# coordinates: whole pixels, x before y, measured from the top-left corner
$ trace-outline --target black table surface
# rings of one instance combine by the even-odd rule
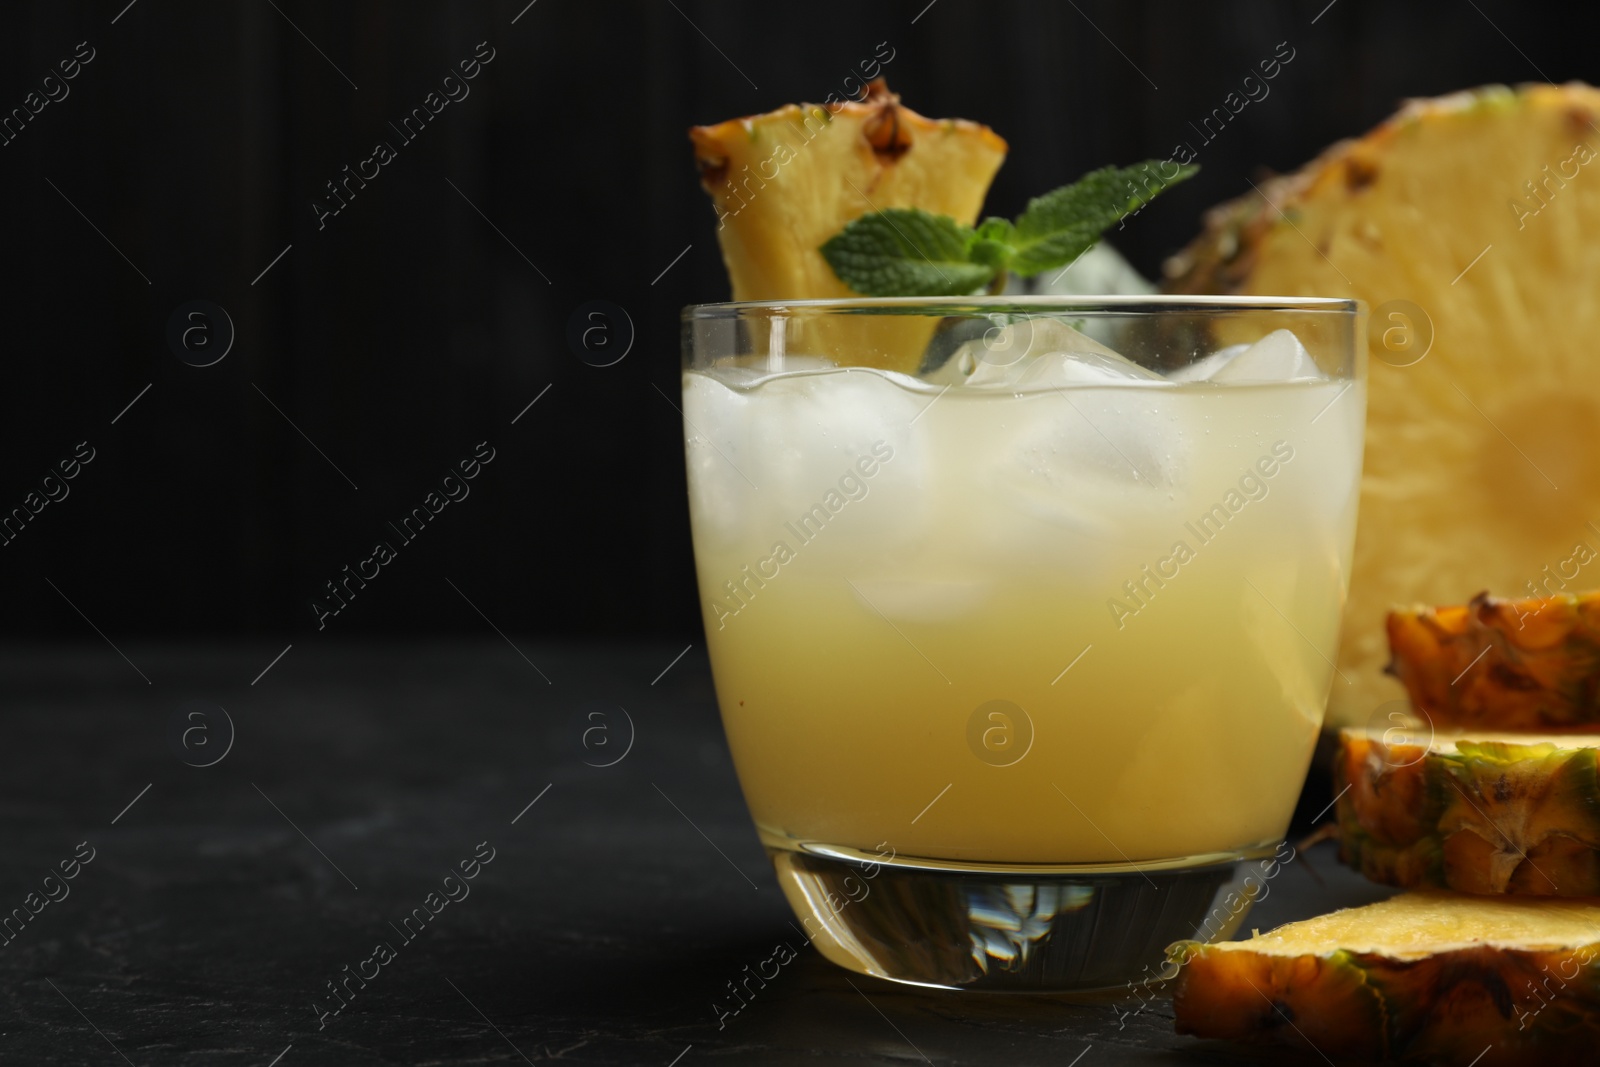
[[[1173,1034],[1170,1005],[1113,996],[1094,1000],[926,991],[847,974],[808,948],[720,1028],[713,1004],[743,969],[795,937],[788,910],[746,814],[719,723],[703,648],[655,644],[564,646],[531,643],[345,645],[307,639],[274,661],[281,645],[12,647],[0,654],[5,723],[0,915],[21,909],[0,949],[0,1061],[25,1064],[424,1065],[568,1061],[581,1064],[848,1063],[1051,1065],[1305,1063],[1309,1054],[1197,1041]],[[1325,844],[1285,867],[1245,925],[1262,928],[1387,895],[1339,867]],[[328,985],[356,971],[371,976],[338,1012]],[[396,928],[417,907],[433,918],[407,939]],[[70,881],[44,879],[63,862],[91,855]],[[474,879],[446,881],[467,860]]]

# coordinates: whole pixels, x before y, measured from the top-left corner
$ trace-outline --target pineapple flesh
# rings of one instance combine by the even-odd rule
[[[1597,774],[1600,736],[1481,733],[1447,737],[1399,728],[1383,731],[1341,730],[1334,769],[1342,860],[1376,882],[1403,887],[1440,887],[1481,895],[1600,896],[1600,778]]]
[[[961,119],[931,120],[909,109],[878,78],[862,100],[830,105],[788,105],[771,112],[689,130],[702,183],[717,211],[719,240],[735,301],[780,301],[860,297],[835,275],[819,248],[859,215],[891,208],[919,208],[970,225],[976,220],[993,177],[1005,158],[1006,142],[985,126]],[[916,373],[937,326],[937,318],[917,315],[838,318],[825,315],[798,315],[768,325],[784,336],[756,335],[749,343],[754,357],[770,357],[785,350],[838,365],[872,367]]]
[[[1474,897],[1435,892],[1410,892],[1384,901],[1287,925],[1248,940],[1210,944],[1179,942],[1168,953],[1181,967],[1173,993],[1177,1030],[1194,1036],[1289,1044],[1330,1058],[1415,1059],[1467,1067],[1593,1062],[1600,1043],[1600,902]]]
[[[1464,606],[1394,610],[1388,615],[1387,630],[1392,659],[1389,670],[1405,687],[1413,705],[1436,725],[1536,731],[1600,728],[1600,593],[1506,600],[1481,594]]]
[[[1352,581],[1341,640],[1340,667],[1353,683],[1334,685],[1329,725],[1364,725],[1377,708],[1402,696],[1398,682],[1382,673],[1387,657],[1379,621],[1393,603],[1449,603],[1466,587],[1526,596],[1562,591],[1600,545],[1600,531],[1588,524],[1600,511],[1600,452],[1588,443],[1600,416],[1600,374],[1594,373],[1593,340],[1600,329],[1600,166],[1589,167],[1600,145],[1600,91],[1582,84],[1490,87],[1410,104],[1363,138],[1336,144],[1298,173],[1263,183],[1259,192],[1213,210],[1201,238],[1167,265],[1169,292],[1344,296],[1362,298],[1372,309],[1367,444]],[[1426,314],[1420,317],[1397,302],[1408,301]]]
[[[906,108],[880,78],[872,82],[863,100],[830,105],[790,104],[768,113],[689,130],[702,184],[712,199],[718,218],[718,235],[736,302],[836,298],[856,296],[834,273],[818,249],[858,216],[877,210],[916,207],[972,226],[1007,149],[1005,141],[985,126],[965,120],[932,120]]]

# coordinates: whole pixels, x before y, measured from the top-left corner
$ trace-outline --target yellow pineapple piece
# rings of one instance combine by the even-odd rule
[[[1400,684],[1382,672],[1388,657],[1382,619],[1393,603],[1452,603],[1462,590],[1488,588],[1506,596],[1560,593],[1600,545],[1600,452],[1590,441],[1600,421],[1600,381],[1593,350],[1600,314],[1600,91],[1583,84],[1492,87],[1411,103],[1365,137],[1335,145],[1296,174],[1268,182],[1239,201],[1212,210],[1205,234],[1167,266],[1169,291],[1359,297],[1373,312],[1366,460],[1352,579],[1339,662],[1353,684],[1334,684],[1329,725],[1365,724],[1384,703],[1404,697]],[[1580,584],[1595,586],[1600,566]]]
[[[1436,726],[1471,726],[1505,730],[1600,730],[1600,592],[1504,600],[1479,593],[1466,606],[1397,608],[1388,615],[1387,630],[1392,657],[1389,671],[1405,685],[1413,706]]]
[[[1473,897],[1439,892],[1417,892],[1287,925],[1245,941],[1204,944],[1182,941],[1168,950],[1174,961],[1184,963],[1173,992],[1177,1031],[1203,1037],[1290,1044],[1307,1051],[1307,1062],[1346,1057],[1411,1059],[1467,1067],[1593,1062],[1600,1039],[1600,902]]]
[[[1376,882],[1410,888],[1435,887],[1485,895],[1600,896],[1600,738],[1593,735],[1413,730],[1341,729],[1333,770],[1341,859]]]
[[[1006,143],[989,128],[966,120],[931,120],[909,109],[878,78],[863,100],[831,105],[789,104],[774,111],[689,130],[703,186],[713,199],[719,221],[718,236],[736,300],[788,300],[849,297],[857,295],[837,278],[819,251],[820,246],[856,217],[879,209],[916,207],[972,226],[1006,151]]]

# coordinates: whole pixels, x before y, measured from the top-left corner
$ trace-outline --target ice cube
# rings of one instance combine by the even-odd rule
[[[1077,387],[1041,390],[1018,398],[996,443],[995,466],[991,482],[1003,501],[1007,524],[1025,518],[1051,525],[1095,543],[1108,544],[1125,539],[1127,518],[1147,508],[1156,511],[1188,483],[1183,421],[1177,419],[1179,389],[1155,387],[1141,380],[1129,387]]]
[[[703,373],[736,388],[750,388],[772,378],[784,375],[822,372],[837,367],[832,361],[804,356],[775,355],[742,363],[730,363],[709,368]]]
[[[907,377],[863,368],[768,375],[752,386],[733,386],[698,371],[684,375],[683,411],[696,537],[725,542],[754,536],[765,549],[786,523],[811,510],[818,501],[861,492],[869,477],[872,496],[886,498],[871,507],[913,522],[923,509],[917,499],[923,488],[925,457],[914,441],[921,427],[911,425],[937,392],[918,383],[918,392],[906,387]],[[881,467],[893,473],[866,477],[863,471]],[[898,528],[886,538],[906,535]]]
[[[1156,292],[1158,288],[1146,279],[1123,257],[1105,241],[1099,241],[1065,268],[1047,279],[1039,287],[1038,292],[1054,295],[1144,295]]]
[[[1085,384],[1125,384],[1166,381],[1161,376],[1128,360],[1106,348],[1104,351],[1083,350],[1068,352],[1048,352],[1032,360],[1015,382],[1016,392],[1027,392]]]
[[[1101,494],[1125,494],[1133,485],[1170,489],[1182,479],[1170,413],[1161,401],[1166,380],[1057,319],[1035,319],[1028,345],[1028,355],[1006,388],[1022,397],[1004,425],[1008,442],[997,454],[996,480],[1012,506],[1052,524],[1065,526],[1099,537],[1111,536],[1098,505]],[[1081,388],[1087,385],[1133,388]]]
[[[1287,329],[1278,329],[1234,356],[1212,374],[1210,380],[1220,382],[1275,382],[1326,378],[1297,337]]]
[[[1026,364],[1036,330],[1032,320],[1006,322],[1008,316],[992,315],[988,327],[981,336],[962,343],[955,351],[927,380],[942,386],[959,386],[975,388],[1004,386],[1015,380]]]
[[[1218,370],[1225,366],[1235,357],[1249,348],[1249,344],[1237,344],[1223,348],[1192,363],[1174,370],[1167,375],[1168,381],[1181,382],[1212,380]]]
[[[1122,381],[1160,381],[1162,377],[1136,364],[1063,321],[1048,317],[1036,317],[990,327],[982,338],[965,343],[932,379],[945,384],[958,384],[968,388],[1030,390],[1058,388],[1064,385]]]
[[[1051,295],[1144,295],[1156,293],[1157,287],[1141,275],[1107,241],[1101,240],[1059,272],[1041,274],[1032,279],[1032,293]],[[1128,318],[1114,317],[1090,317],[1080,329],[1102,343],[1117,347],[1120,337],[1132,323]]]

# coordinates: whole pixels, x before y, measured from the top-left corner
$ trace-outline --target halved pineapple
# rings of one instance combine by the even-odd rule
[[[1600,1039],[1600,902],[1478,898],[1442,893],[1417,892],[1287,925],[1244,941],[1209,944],[1179,942],[1168,954],[1183,965],[1176,982],[1174,1001],[1177,1031],[1195,1036],[1288,1044],[1319,1052],[1323,1058],[1416,1059],[1462,1067],[1593,1062]]]
[[[1341,859],[1376,882],[1405,887],[1436,886],[1470,893],[1545,896],[1600,896],[1600,736],[1493,733],[1438,735],[1395,728],[1386,731],[1342,729],[1334,767]]]
[[[1392,659],[1389,669],[1405,686],[1413,704],[1437,726],[1475,726],[1505,730],[1600,729],[1600,593],[1505,600],[1481,594],[1462,607],[1396,609],[1388,615],[1387,630]]]
[[[1397,682],[1382,673],[1387,651],[1379,621],[1393,602],[1450,603],[1462,589],[1489,588],[1503,594],[1559,591],[1561,583],[1534,590],[1542,575],[1572,575],[1580,545],[1600,545],[1600,452],[1590,441],[1600,418],[1600,373],[1596,373],[1592,339],[1600,334],[1600,239],[1599,90],[1573,84],[1492,87],[1409,104],[1366,137],[1335,145],[1295,175],[1275,180],[1210,214],[1205,234],[1167,266],[1169,291],[1354,296],[1371,305],[1373,346],[1365,468],[1351,589],[1342,633],[1341,666],[1354,684],[1335,684],[1329,717],[1332,724],[1363,724],[1382,704],[1402,696]]]
[[[786,300],[857,296],[837,278],[818,249],[858,216],[877,210],[916,207],[972,226],[1006,151],[1006,142],[986,126],[960,119],[931,120],[903,106],[881,78],[872,82],[864,99],[831,105],[791,104],[770,112],[689,130],[703,187],[712,197],[719,218],[718,236],[736,300]]]

